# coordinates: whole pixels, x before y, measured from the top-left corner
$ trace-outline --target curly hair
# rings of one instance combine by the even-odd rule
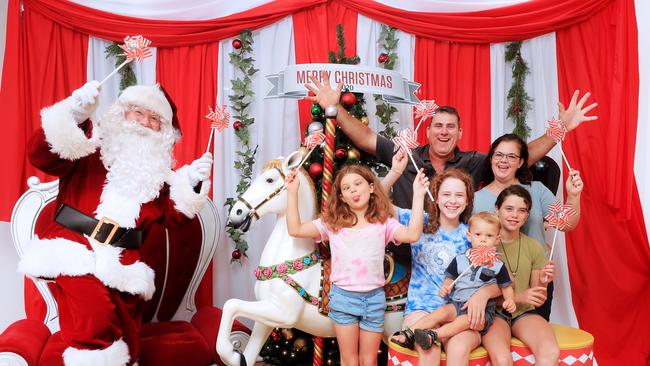
[[[390,215],[391,209],[391,202],[387,194],[383,189],[379,180],[369,168],[359,165],[345,165],[337,174],[333,184],[329,199],[321,216],[323,222],[332,230],[336,232],[342,228],[351,227],[357,224],[357,217],[347,204],[342,200],[341,185],[342,178],[349,174],[358,174],[370,184],[374,186],[374,192],[370,196],[367,209],[365,213],[365,217],[369,223],[384,223]]]
[[[452,168],[454,169],[448,169],[439,174],[436,174],[430,185],[433,197],[437,200],[442,183],[449,178],[454,178],[463,182],[465,186],[467,205],[465,209],[460,216],[460,221],[466,224],[471,216],[473,208],[473,202],[474,192],[472,178],[463,170]],[[428,223],[424,229],[424,232],[429,233],[435,233],[438,229],[440,225],[440,210],[436,202],[429,201],[427,208],[428,218]]]
[[[487,156],[484,162],[482,177],[483,184],[486,185],[494,181],[494,174],[492,170],[492,159],[496,149],[502,142],[515,142],[519,147],[519,155],[523,163],[515,172],[515,176],[521,184],[529,184],[532,179],[532,174],[528,165],[529,154],[528,147],[525,141],[515,134],[504,134],[498,138],[492,143]]]

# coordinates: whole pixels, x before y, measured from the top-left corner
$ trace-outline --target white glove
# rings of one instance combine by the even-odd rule
[[[100,85],[98,81],[94,80],[88,82],[78,89],[73,92],[70,98],[70,100],[73,117],[78,124],[82,123],[90,117],[97,105]]]
[[[211,175],[213,160],[211,153],[207,152],[201,157],[195,160],[189,165],[188,174],[189,183],[193,187],[197,186],[199,182],[207,180]]]

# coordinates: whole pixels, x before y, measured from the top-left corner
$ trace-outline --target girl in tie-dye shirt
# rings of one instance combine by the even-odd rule
[[[440,361],[440,348],[436,347],[425,350],[414,344],[413,331],[410,327],[422,317],[446,303],[438,294],[441,285],[445,279],[444,271],[455,256],[466,252],[471,246],[467,238],[467,221],[472,213],[473,191],[471,177],[463,171],[456,169],[449,169],[435,176],[431,184],[431,190],[436,202],[428,205],[427,222],[420,240],[411,244],[411,275],[403,325],[404,330],[395,334],[391,341],[405,347],[419,350],[419,365],[438,365]],[[449,339],[448,358],[460,364],[467,364],[471,350],[481,345],[478,332],[469,330],[461,333]],[[382,182],[385,188],[389,187],[399,173],[401,167],[408,163],[399,151],[394,158],[390,173]],[[480,290],[480,298],[486,301],[476,301],[475,305],[468,308],[470,313],[483,312],[488,298],[500,295],[500,291],[495,285],[493,289]],[[416,212],[408,209],[395,208],[398,219],[402,224],[407,224]],[[473,329],[482,329],[482,324],[473,324]],[[451,343],[455,343],[453,351]],[[443,340],[446,346],[447,340]]]

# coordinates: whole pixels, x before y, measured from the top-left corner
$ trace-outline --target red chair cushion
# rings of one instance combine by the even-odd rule
[[[42,351],[50,335],[49,329],[41,322],[30,319],[22,319],[11,324],[0,336],[0,348],[4,352],[12,352],[21,356],[27,361],[28,365],[36,365],[40,357]]]
[[[171,365],[195,366],[204,366],[212,364],[213,360],[211,356],[210,348],[203,337],[191,323],[182,321],[172,321],[168,322],[143,324],[142,329],[142,345],[139,363],[142,366],[152,365],[161,366]]]

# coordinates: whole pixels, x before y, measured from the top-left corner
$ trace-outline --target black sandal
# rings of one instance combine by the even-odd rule
[[[434,345],[439,347],[441,346],[441,342],[437,334],[434,330],[428,329],[416,329],[414,333],[415,342],[424,350],[428,350]]]
[[[402,347],[412,350],[414,349],[414,334],[413,330],[409,328],[405,328],[404,330],[398,331],[394,333],[390,340],[392,342]],[[405,341],[403,342],[398,340],[394,337],[404,335]]]

